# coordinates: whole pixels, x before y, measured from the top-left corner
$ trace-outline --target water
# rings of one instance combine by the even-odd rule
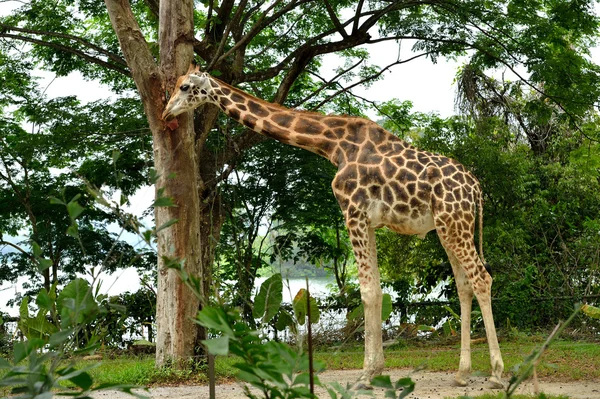
[[[309,291],[312,297],[324,297],[330,294],[333,288],[336,285],[334,277],[308,277],[308,283]],[[298,278],[283,279],[283,302],[287,303],[291,303],[293,298],[298,292],[301,289],[306,289],[306,278],[302,277]],[[260,277],[255,279],[255,292],[257,292],[261,285],[268,277]]]

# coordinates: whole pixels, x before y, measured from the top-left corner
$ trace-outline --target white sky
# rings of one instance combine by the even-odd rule
[[[428,112],[435,112],[444,118],[454,114],[454,101],[455,89],[453,82],[457,69],[462,63],[440,59],[434,65],[429,59],[420,58],[392,68],[384,77],[369,88],[354,88],[353,92],[372,101],[382,102],[397,98],[402,101],[409,100],[413,102],[413,111]],[[45,74],[40,86],[47,86],[46,93],[49,97],[73,95],[78,96],[83,103],[109,97],[113,94],[108,88],[95,82],[85,81],[79,73],[74,73],[67,77],[54,79],[50,74]],[[134,269],[128,269],[103,278],[103,291],[114,295],[127,290],[134,291],[139,287],[139,279]],[[398,43],[383,42],[376,45],[367,47],[372,55],[369,62],[382,67],[394,62],[398,56]],[[133,198],[134,208],[139,211],[145,209],[153,202],[154,190],[150,187],[144,187]],[[6,309],[4,305],[8,299],[14,295],[15,287],[11,284],[5,284],[0,287],[0,310],[8,311],[12,314],[18,314],[17,308]],[[332,76],[337,65],[335,56],[325,60],[322,72],[324,76]],[[401,55],[403,59],[410,57],[411,42],[403,42]],[[10,12],[10,3],[0,3],[0,15]],[[592,58],[600,64],[600,49],[594,48]],[[20,287],[20,282],[16,284]]]

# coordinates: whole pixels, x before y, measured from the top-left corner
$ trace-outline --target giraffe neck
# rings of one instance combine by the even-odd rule
[[[258,133],[284,143],[311,151],[328,159],[337,166],[335,150],[337,142],[341,139],[339,134],[335,135],[325,120],[332,117],[316,113],[300,111],[291,109],[265,101],[240,90],[211,76],[212,92],[208,95],[212,102],[220,107],[228,116]]]

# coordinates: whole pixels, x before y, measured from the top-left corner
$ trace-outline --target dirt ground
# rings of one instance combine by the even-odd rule
[[[452,385],[453,379],[453,373],[446,373],[422,371],[411,374],[411,370],[394,369],[383,372],[391,376],[393,381],[405,377],[410,376],[416,384],[415,391],[407,398],[416,399],[442,399],[448,397],[454,398],[461,395],[477,395],[499,392],[486,388],[486,377],[472,376],[470,385],[466,387],[457,387]],[[573,399],[600,399],[600,381],[578,382],[546,382],[540,379],[539,386],[542,393],[554,395],[565,395]],[[209,386],[181,386],[179,387],[159,387],[150,389],[146,395],[152,398],[170,399],[189,398],[209,399]],[[343,384],[356,382],[360,375],[360,370],[331,370],[320,375],[321,383],[335,382]],[[216,399],[240,399],[245,398],[241,386],[235,382],[231,384],[220,385],[216,386]],[[94,399],[122,399],[131,398],[131,396],[116,392],[107,391],[93,395]],[[528,381],[519,388],[519,393],[530,394],[535,393],[532,381]],[[317,396],[324,399],[330,397],[325,390],[320,388],[315,392]],[[373,391],[375,398],[384,398],[383,390],[377,388]]]

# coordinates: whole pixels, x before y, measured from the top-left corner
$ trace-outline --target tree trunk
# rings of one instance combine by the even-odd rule
[[[172,198],[176,207],[159,207],[154,210],[157,228],[175,218],[179,222],[159,232],[157,238],[158,258],[157,321],[156,342],[156,364],[158,368],[169,362],[181,368],[194,354],[197,332],[196,326],[192,319],[196,316],[200,301],[182,282],[174,270],[164,267],[170,258],[180,259],[189,274],[202,275],[201,264],[198,184],[198,163],[195,148],[195,138],[191,113],[178,117],[179,127],[174,132],[168,129],[160,117],[166,103],[165,91],[173,89],[177,77],[185,73],[192,61],[193,25],[193,0],[183,0],[176,2],[160,1],[160,18],[159,39],[161,67],[157,67],[155,60],[134,17],[128,0],[105,0],[108,12],[122,50],[141,97],[153,136],[155,169],[160,177],[156,183],[156,190],[164,189],[164,195]]]
[[[175,225],[162,231],[158,237],[159,265],[157,299],[156,366],[160,367],[171,361],[175,367],[185,367],[185,362],[192,359],[196,342],[197,330],[196,324],[192,322],[198,311],[200,301],[206,294],[200,291],[200,299],[185,285],[174,270],[165,269],[165,257],[172,257],[182,261],[188,274],[203,276],[200,258],[200,251],[199,199],[197,195],[198,169],[198,160],[196,156],[192,114],[188,113],[178,118],[179,128],[172,132],[158,132],[154,136],[154,148],[155,168],[161,176],[156,184],[156,190],[165,189],[165,195],[174,198],[176,207],[157,208],[155,212],[157,227],[173,219],[179,220]],[[177,78],[187,70],[192,61],[193,53],[193,0],[184,0],[176,2],[160,2],[160,18],[159,37],[161,65],[168,91],[173,89]]]

